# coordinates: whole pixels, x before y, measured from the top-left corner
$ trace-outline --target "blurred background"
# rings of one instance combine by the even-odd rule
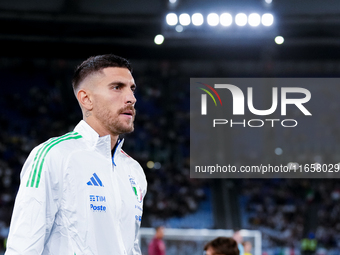
[[[111,53],[130,59],[134,70],[133,74],[137,84],[137,114],[134,133],[128,135],[123,148],[143,166],[148,182],[148,192],[145,198],[142,227],[151,228],[162,225],[169,229],[235,229],[257,230],[262,234],[262,254],[302,254],[307,252],[309,240],[316,240],[317,244],[310,254],[340,254],[340,185],[337,179],[215,179],[190,179],[189,166],[190,147],[189,94],[190,77],[340,77],[340,2],[335,0],[244,0],[232,1],[210,0],[127,0],[123,1],[103,0],[92,1],[86,0],[0,0],[0,129],[0,255],[7,235],[14,201],[19,184],[19,176],[23,163],[33,147],[53,136],[59,136],[73,129],[81,118],[81,112],[72,91],[71,80],[75,66],[91,55]],[[322,112],[317,129],[306,126],[306,132],[296,134],[286,133],[282,136],[270,132],[258,137],[234,134],[240,141],[230,158],[232,162],[245,163],[260,162],[263,156],[284,161],[293,155],[302,162],[340,162],[338,115],[340,108],[337,89],[322,87],[316,92],[323,95],[323,102],[314,101],[313,110]],[[169,254],[201,254],[201,251],[186,251],[185,245],[172,248],[170,243],[166,243]],[[300,141],[300,147],[290,146],[290,141]],[[314,134],[321,134],[328,139],[320,139]]]

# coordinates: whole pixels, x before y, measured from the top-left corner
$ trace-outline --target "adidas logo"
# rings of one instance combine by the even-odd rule
[[[89,182],[87,182],[87,185],[91,186],[95,185],[93,186],[99,186],[103,187],[102,181],[100,179],[96,173],[93,173],[93,176],[91,177]]]

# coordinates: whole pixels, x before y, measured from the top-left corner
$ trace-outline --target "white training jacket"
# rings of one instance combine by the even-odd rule
[[[141,166],[121,149],[123,141],[119,142],[112,158],[111,153],[111,140],[109,135],[100,137],[85,121],[81,121],[76,127],[74,131],[59,137],[51,139],[33,149],[23,167],[21,174],[21,184],[16,198],[5,255],[114,255],[130,255],[141,254],[138,242],[137,235],[140,226],[143,208],[143,199],[146,193],[147,185],[145,175]]]

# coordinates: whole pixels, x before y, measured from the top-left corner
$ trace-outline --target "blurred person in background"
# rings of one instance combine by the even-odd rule
[[[252,247],[252,243],[250,241],[246,241],[242,243],[242,244],[244,248],[244,255],[252,255],[251,253]]]
[[[217,237],[217,238],[207,243],[204,248],[204,254],[207,255],[240,255],[237,242],[232,238],[226,237]]]
[[[163,240],[164,234],[164,228],[163,226],[159,226],[155,228],[156,232],[154,237],[150,243],[148,247],[148,254],[151,255],[165,255],[166,253],[166,248],[165,244]]]
[[[119,139],[119,135],[132,132],[134,128],[135,108],[136,99],[134,93],[136,86],[132,76],[130,63],[126,59],[109,54],[89,58],[76,68],[72,82],[74,92],[83,113],[83,118],[72,132],[56,138],[52,138],[32,150],[23,167],[20,177],[21,181],[14,207],[7,245],[6,255],[23,254],[41,254],[45,255],[58,254],[80,255],[85,254],[119,254],[136,255],[141,253],[137,237],[141,222],[143,202],[147,186],[145,175],[140,165],[122,150],[123,140]]]
[[[317,248],[317,239],[316,241],[314,233],[309,233],[307,238],[302,239],[301,242],[301,250],[302,255],[310,255],[315,254],[315,252]]]
[[[239,252],[240,255],[244,255],[244,248],[242,244],[243,240],[243,238],[240,232],[240,230],[236,230],[236,232],[235,230],[232,238],[236,241],[238,246]]]

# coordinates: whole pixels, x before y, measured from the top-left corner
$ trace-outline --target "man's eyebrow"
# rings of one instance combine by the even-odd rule
[[[109,82],[108,86],[115,85],[125,86],[126,84],[126,83],[119,81],[114,81],[110,83]]]
[[[109,82],[108,86],[118,85],[119,86],[128,86],[127,83],[126,83],[119,81],[114,81],[110,83]],[[131,85],[131,87],[136,88],[137,88],[137,86],[135,83]]]

